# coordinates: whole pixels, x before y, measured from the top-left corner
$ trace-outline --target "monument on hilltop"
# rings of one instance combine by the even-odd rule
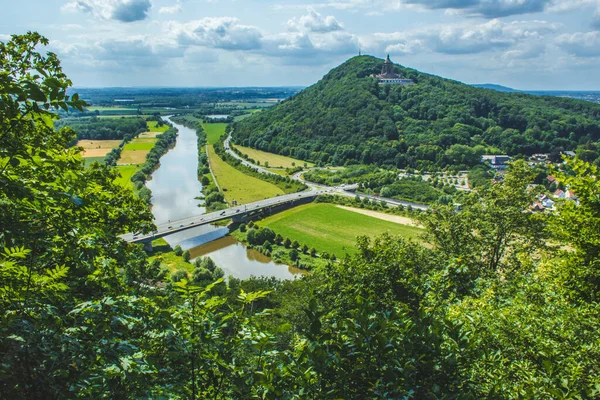
[[[415,83],[410,79],[405,79],[402,75],[398,74],[394,71],[394,64],[392,63],[388,54],[383,64],[381,73],[375,76],[378,80],[380,84],[387,84],[408,85],[412,85]]]

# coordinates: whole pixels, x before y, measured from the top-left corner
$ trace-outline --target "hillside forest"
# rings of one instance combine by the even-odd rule
[[[79,150],[68,146],[76,135],[72,128],[54,129],[58,109],[86,107],[80,97],[67,91],[71,84],[55,54],[43,50],[49,41],[35,32],[15,36],[0,45],[0,303],[0,397],[12,399],[130,398],[185,399],[457,399],[554,398],[591,399],[600,397],[600,214],[598,168],[579,159],[570,160],[555,176],[579,194],[579,202],[560,202],[557,213],[533,213],[528,210],[537,192],[528,187],[534,176],[524,162],[514,162],[502,183],[483,186],[467,194],[460,213],[451,206],[439,206],[421,215],[427,246],[386,234],[373,240],[358,237],[355,255],[328,262],[300,279],[285,281],[262,278],[215,280],[212,274],[196,274],[188,279],[174,280],[155,262],[150,262],[141,246],[126,243],[118,237],[127,232],[149,232],[155,229],[146,203],[115,182],[115,168],[95,163],[85,169]]]

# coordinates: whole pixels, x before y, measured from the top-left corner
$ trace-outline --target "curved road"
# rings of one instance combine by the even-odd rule
[[[300,171],[292,176],[292,179],[300,181],[309,187],[309,190],[315,190],[326,191],[332,194],[336,194],[348,197],[352,197],[367,198],[371,200],[384,201],[391,206],[410,206],[413,208],[423,210],[427,210],[429,206],[422,204],[381,197],[377,196],[354,192],[352,192],[358,188],[358,184],[331,187],[304,180],[302,176],[306,171]],[[231,132],[224,141],[224,147],[227,152],[236,159],[240,160],[242,164],[254,169],[261,173],[270,174],[275,174],[275,173],[266,169],[251,163],[232,151],[230,144],[231,138]]]

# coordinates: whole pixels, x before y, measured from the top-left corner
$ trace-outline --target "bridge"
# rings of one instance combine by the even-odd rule
[[[157,230],[148,234],[143,234],[129,233],[121,236],[121,238],[130,243],[148,243],[153,240],[190,229],[224,220],[231,219],[235,222],[241,221],[247,216],[270,208],[284,206],[291,206],[309,199],[311,200],[319,195],[331,192],[332,190],[326,189],[324,190],[314,190],[284,195],[266,199],[213,212],[157,225]]]

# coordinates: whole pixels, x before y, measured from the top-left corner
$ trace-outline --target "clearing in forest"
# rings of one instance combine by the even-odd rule
[[[418,239],[423,230],[414,226],[405,225],[376,218],[341,208],[333,204],[313,203],[290,209],[266,218],[258,223],[261,227],[268,227],[284,237],[316,249],[319,253],[324,252],[334,254],[338,257],[343,257],[346,253],[353,254],[357,251],[355,247],[357,237],[363,235],[371,237],[375,237],[387,232],[394,235],[398,235],[404,238]]]
[[[208,146],[209,161],[211,169],[224,194],[226,201],[231,204],[234,199],[239,204],[244,204],[284,194],[284,192],[276,186],[272,184],[245,174],[223,161],[214,151],[212,145]]]

